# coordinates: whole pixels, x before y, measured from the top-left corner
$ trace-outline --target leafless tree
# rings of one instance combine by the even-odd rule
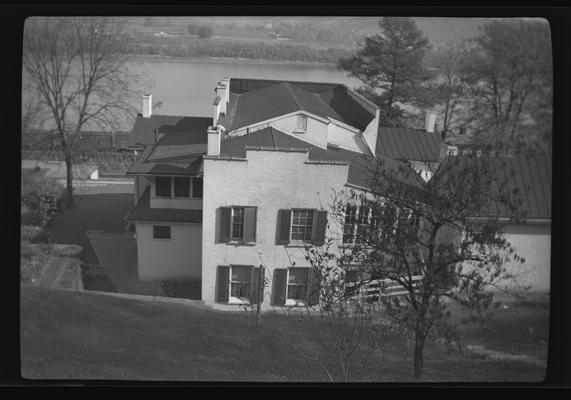
[[[73,179],[72,168],[74,160],[74,149],[80,132],[87,127],[97,127],[103,129],[113,129],[135,112],[131,98],[134,94],[132,88],[136,81],[136,76],[129,72],[125,47],[126,43],[121,24],[113,18],[92,17],[43,17],[28,19],[25,25],[23,47],[23,64],[25,75],[41,101],[53,123],[66,164],[67,191],[68,205],[73,207]]]

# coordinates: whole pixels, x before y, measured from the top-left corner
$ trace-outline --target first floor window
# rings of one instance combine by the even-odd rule
[[[288,268],[287,288],[286,301],[286,305],[293,305],[297,304],[301,302],[305,302],[307,298],[308,276],[309,270],[306,268]]]
[[[291,236],[291,240],[311,241],[312,237],[313,221],[313,214],[314,210],[308,209],[292,209]]]
[[[230,268],[230,300],[238,300],[242,301],[250,298],[251,282],[251,266],[240,266],[232,265]]]
[[[171,191],[171,177],[155,177],[155,193],[157,197],[170,197],[172,196]]]
[[[370,216],[371,212],[370,207],[364,206],[347,205],[345,209],[345,216],[343,238],[343,244],[354,244],[360,236],[362,239],[366,234],[370,221]]]
[[[171,227],[169,226],[155,225],[153,227],[153,238],[156,239],[170,239],[171,237]]]

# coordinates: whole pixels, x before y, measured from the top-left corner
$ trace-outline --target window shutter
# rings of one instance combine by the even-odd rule
[[[264,270],[262,267],[253,267],[252,270],[251,287],[250,304],[252,305],[257,304],[259,294],[261,298],[261,302],[263,302],[264,282],[264,278],[260,276]]]
[[[256,221],[257,207],[245,207],[244,212],[244,242],[256,242]]]
[[[231,225],[231,207],[220,207],[220,229],[219,242],[226,242],[230,241]]]
[[[283,209],[278,211],[278,215],[277,230],[278,230],[277,237],[277,244],[288,244],[290,241],[290,236],[291,214],[291,210],[287,209]]]
[[[229,300],[229,266],[218,266],[217,271],[216,294],[216,302],[221,303],[227,303]]]
[[[306,301],[308,306],[314,306],[319,304],[320,293],[321,285],[321,271],[310,267],[308,275],[308,282],[307,299]]]
[[[312,243],[318,245],[323,245],[325,241],[325,236],[327,224],[327,211],[314,211],[313,229],[312,236]]]
[[[272,299],[272,306],[284,306],[286,300],[287,278],[287,269],[283,268],[275,268],[273,276]]]

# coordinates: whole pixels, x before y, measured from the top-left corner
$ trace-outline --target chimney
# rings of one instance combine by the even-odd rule
[[[152,113],[152,94],[146,94],[148,95],[143,95],[143,100],[142,115],[145,119],[151,117]]]
[[[227,105],[225,100],[226,98],[226,94],[227,88],[224,83],[219,83],[216,87],[215,92],[216,90],[216,96],[220,98],[220,113],[225,114],[226,114],[226,105]]]
[[[220,113],[221,105],[221,98],[218,96],[216,96],[216,97],[213,104],[213,126],[215,127],[217,126]]]
[[[430,110],[432,111],[427,111],[426,115],[425,124],[425,128],[426,132],[435,132],[435,128],[437,115],[437,111],[434,111]]]
[[[220,154],[221,131],[214,126],[209,126],[207,132],[207,156],[219,156]]]

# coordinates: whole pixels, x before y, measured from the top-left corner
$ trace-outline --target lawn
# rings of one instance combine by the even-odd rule
[[[291,332],[292,320],[280,314],[268,313],[263,316],[263,329],[256,331],[254,314],[244,312],[222,312],[203,307],[125,299],[87,292],[74,292],[24,287],[21,293],[21,336],[22,376],[31,379],[99,379],[183,381],[314,382],[328,382],[327,377],[317,365],[303,359],[284,343],[279,332]],[[424,381],[451,382],[535,382],[543,380],[545,368],[530,363],[509,361],[493,361],[464,352],[447,353],[439,344],[429,343],[426,348]],[[351,381],[400,382],[415,381],[412,375],[412,354],[401,336],[388,341],[381,368],[372,364],[363,375],[350,375]],[[508,332],[527,332],[526,327],[533,326],[538,337],[518,337],[516,341],[523,346],[537,340],[547,340],[539,326],[547,324],[545,309],[523,306],[527,312],[503,314],[513,309],[498,309],[494,319],[487,321],[487,329],[494,331],[508,327]],[[470,340],[487,346],[490,338],[478,331],[479,324],[468,322],[461,326]],[[511,337],[496,331],[491,342],[503,349],[513,341]],[[324,361],[335,366],[335,355],[315,343],[324,353]],[[303,335],[315,337],[314,325],[305,325]]]

